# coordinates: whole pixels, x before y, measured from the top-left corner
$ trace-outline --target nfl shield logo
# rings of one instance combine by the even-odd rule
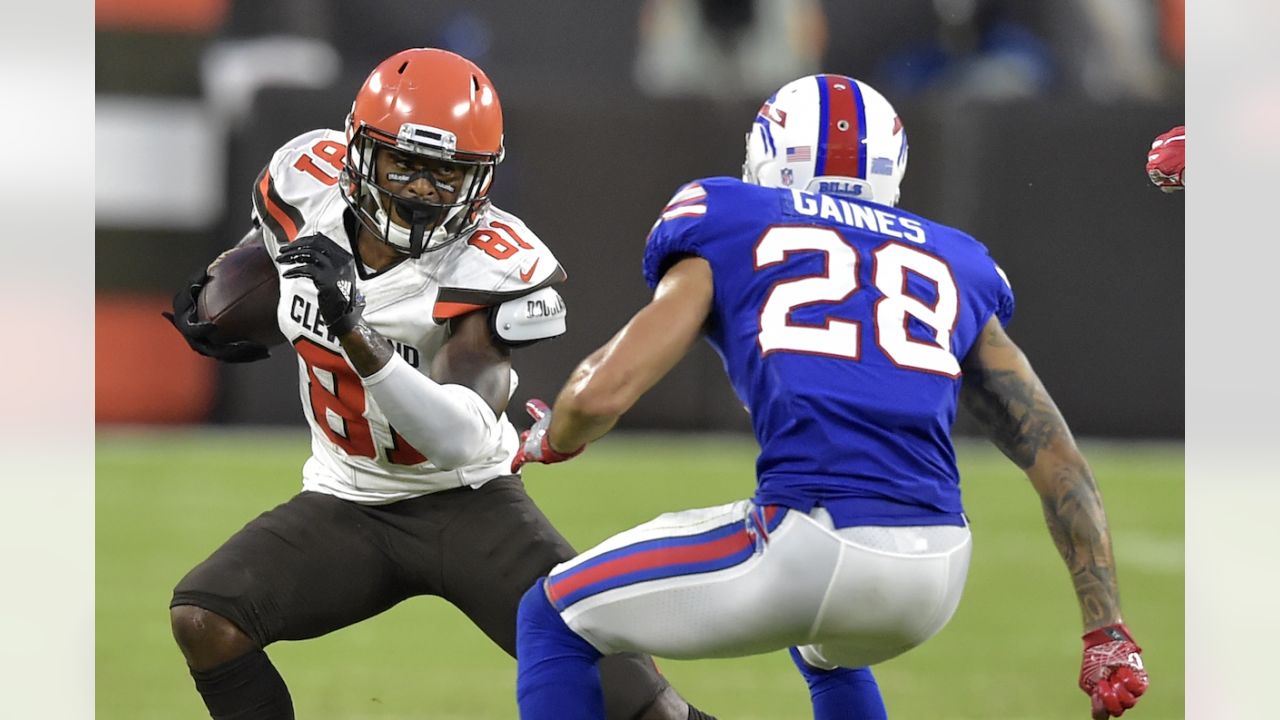
[[[792,186],[794,179],[792,168],[783,168],[781,171],[781,180],[783,185],[788,187]]]

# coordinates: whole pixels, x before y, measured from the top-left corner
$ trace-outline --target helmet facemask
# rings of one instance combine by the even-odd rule
[[[439,250],[464,237],[475,225],[488,200],[487,193],[495,166],[501,159],[501,154],[474,154],[456,151],[452,133],[424,126],[405,124],[395,137],[365,125],[352,134],[342,179],[344,198],[364,227],[381,240],[412,257]],[[387,156],[381,150],[447,163],[459,171],[445,183],[428,170],[398,173],[390,171],[379,173],[378,158]],[[438,194],[449,193],[455,198],[450,202],[440,202],[395,192],[379,180],[384,176],[402,188],[423,177],[433,184]],[[407,226],[395,221],[395,216],[406,222]]]

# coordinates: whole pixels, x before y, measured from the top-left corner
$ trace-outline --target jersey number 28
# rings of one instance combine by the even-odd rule
[[[757,270],[784,262],[792,252],[823,252],[826,260],[824,274],[777,282],[770,290],[760,314],[759,345],[763,355],[780,350],[859,360],[861,322],[826,317],[824,326],[798,325],[789,317],[794,309],[812,304],[842,302],[859,290],[858,270],[861,257],[835,229],[809,226],[774,226],[765,233],[755,247],[754,263]],[[909,246],[890,241],[871,252],[873,286],[884,296],[874,304],[875,341],[887,358],[900,367],[955,377],[960,375],[959,363],[950,350],[950,338],[958,318],[958,289],[949,267],[942,260]],[[907,272],[921,276],[936,285],[938,299],[932,305],[907,293]],[[907,332],[910,317],[926,324],[935,334],[935,342],[920,341]]]

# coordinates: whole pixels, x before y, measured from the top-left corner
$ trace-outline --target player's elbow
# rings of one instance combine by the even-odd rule
[[[468,458],[458,453],[449,452],[447,453],[436,453],[431,456],[431,461],[439,471],[451,471],[463,467],[468,464]]]
[[[429,455],[432,463],[440,470],[449,471],[475,464],[481,461],[494,450],[485,427],[463,427],[446,442],[437,443],[436,451]]]
[[[473,464],[484,454],[478,443],[452,443],[446,448],[442,448],[438,451],[430,455],[430,460],[439,470],[450,471]]]

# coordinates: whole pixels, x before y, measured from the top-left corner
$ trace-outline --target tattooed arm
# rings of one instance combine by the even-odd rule
[[[1047,527],[1073,578],[1086,632],[1122,621],[1110,537],[1101,497],[1089,467],[1076,445],[1067,424],[1026,358],[993,317],[962,364],[964,375],[961,398],[966,408],[976,417],[993,443],[1025,472],[1041,499]]]

